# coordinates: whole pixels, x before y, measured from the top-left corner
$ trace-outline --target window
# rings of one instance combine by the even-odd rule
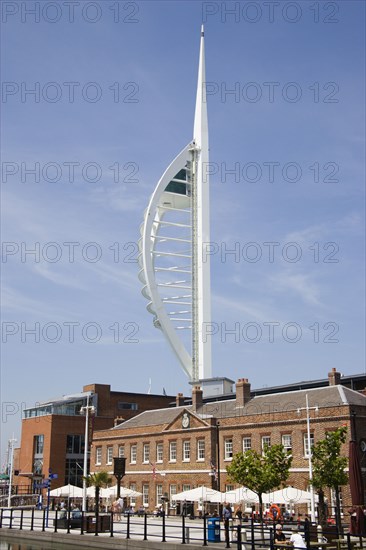
[[[244,453],[252,448],[252,444],[251,437],[247,436],[245,437],[243,437],[242,443],[243,453]]]
[[[113,461],[113,446],[108,446],[107,449],[106,463],[107,465],[111,465]]]
[[[150,506],[149,505],[149,485],[147,484],[143,484],[142,488],[142,492],[143,494],[142,496],[143,504],[146,507]]]
[[[145,463],[149,463],[150,457],[150,445],[147,443],[146,442],[143,446],[143,462]]]
[[[133,403],[123,402],[119,401],[117,406],[119,410],[133,410],[137,411],[138,409],[138,405],[137,403]]]
[[[170,453],[170,462],[176,462],[177,454],[177,445],[176,441],[171,441],[169,445]]]
[[[201,439],[197,441],[197,461],[204,461],[205,457],[205,440],[203,439]]]
[[[163,443],[157,443],[156,448],[156,462],[160,463],[163,462]]]
[[[125,446],[123,445],[119,445],[118,450],[118,457],[120,458],[125,457]]]
[[[183,444],[183,461],[190,461],[190,441],[184,441]]]
[[[160,506],[162,503],[161,499],[163,495],[163,485],[161,484],[157,484],[156,487],[156,506]]]
[[[83,484],[83,463],[80,459],[70,458],[66,458],[65,465],[65,479],[64,483],[65,485],[69,484],[81,487]]]
[[[292,450],[292,436],[289,434],[285,434],[283,435],[282,436],[282,444],[284,448],[285,451],[291,452]]]
[[[304,433],[304,457],[309,457],[309,446],[308,437],[307,433]],[[314,435],[312,432],[310,435],[310,443],[311,449],[314,445]]]
[[[191,485],[189,484],[183,484],[182,487],[182,492],[185,491],[187,491],[191,489]]]
[[[101,465],[102,459],[102,447],[96,447],[95,462],[96,465]]]
[[[262,453],[264,453],[265,448],[271,446],[271,440],[270,436],[262,436],[261,441]]]
[[[136,507],[136,497],[132,497],[131,495],[130,500],[130,505],[134,507],[135,505]],[[134,491],[136,491],[136,483],[130,483],[129,488]]]
[[[136,463],[137,455],[137,446],[136,444],[132,444],[130,448],[130,463]]]
[[[225,460],[231,460],[233,456],[233,441],[230,437],[230,439],[225,439],[224,444],[224,452]]]
[[[225,491],[227,492],[234,491],[234,485],[230,484],[226,484],[225,487]]]
[[[84,435],[67,435],[66,442],[66,454],[69,455],[83,455],[84,451]]]
[[[177,486],[176,484],[172,484],[171,486],[170,484],[170,506],[174,507],[176,506],[176,502],[174,498],[177,493]]]
[[[44,439],[44,435],[42,434],[43,435],[38,435],[34,436],[34,455],[43,456]]]

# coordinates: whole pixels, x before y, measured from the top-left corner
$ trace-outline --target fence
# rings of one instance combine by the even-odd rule
[[[33,509],[1,508],[0,513],[0,528],[46,532],[78,533],[84,535],[119,537],[130,539],[151,540],[155,539],[163,542],[188,543],[206,546],[220,542],[224,542],[227,548],[234,546],[239,550],[278,550],[279,546],[274,542],[274,526],[260,525],[251,520],[238,525],[230,521],[225,523],[219,518],[207,517],[192,519],[185,516],[167,517],[163,515],[159,517],[148,514],[140,516],[129,514],[122,516],[111,512],[98,514],[98,520],[96,515],[82,512],[50,512],[47,508],[41,511]],[[348,534],[343,538],[335,527],[322,531],[314,525],[307,529],[307,524],[302,524],[299,531],[303,536],[308,550],[357,550],[366,546],[362,538],[356,539]],[[283,531],[288,540],[291,533],[291,528],[298,524],[288,522],[283,527]]]

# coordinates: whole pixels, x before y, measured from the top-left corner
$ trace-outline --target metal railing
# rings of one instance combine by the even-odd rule
[[[157,516],[145,513],[141,516],[130,514],[123,515],[110,512],[97,514],[91,513],[64,511],[49,512],[47,508],[41,511],[33,509],[3,508],[0,511],[0,528],[46,532],[54,532],[71,533],[83,535],[87,534],[98,536],[102,533],[110,537],[115,536],[128,539],[152,540],[156,539],[162,542],[172,542],[184,544],[195,544],[204,546],[219,542],[224,542],[227,548],[233,546],[240,550],[277,550],[281,548],[274,542],[275,525],[261,525],[250,519],[238,524],[235,519],[225,522],[218,518],[209,517],[193,518],[183,516]],[[359,542],[348,533],[343,539],[335,528],[321,530],[314,525],[285,522],[283,531],[288,541],[291,534],[291,529],[296,526],[306,542],[307,550],[333,549],[338,550],[354,550],[358,548],[366,548],[365,539],[359,538]]]

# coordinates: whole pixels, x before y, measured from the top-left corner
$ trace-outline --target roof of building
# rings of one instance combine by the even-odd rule
[[[287,392],[253,397],[242,407],[237,407],[236,400],[226,399],[219,401],[204,403],[197,413],[193,413],[202,418],[214,417],[218,419],[258,414],[264,414],[289,411],[305,410],[306,405],[306,394],[308,398],[308,403],[311,408],[316,407],[320,408],[335,407],[345,405],[366,406],[366,396],[341,385],[332,386]],[[192,411],[192,405],[167,408],[146,411],[116,426],[111,430],[120,430],[157,425],[167,425],[175,419],[184,410]]]

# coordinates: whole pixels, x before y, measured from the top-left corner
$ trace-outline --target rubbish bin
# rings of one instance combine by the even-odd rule
[[[207,530],[208,538],[208,542],[220,542],[220,518],[208,518],[208,522],[207,524],[208,526]]]

